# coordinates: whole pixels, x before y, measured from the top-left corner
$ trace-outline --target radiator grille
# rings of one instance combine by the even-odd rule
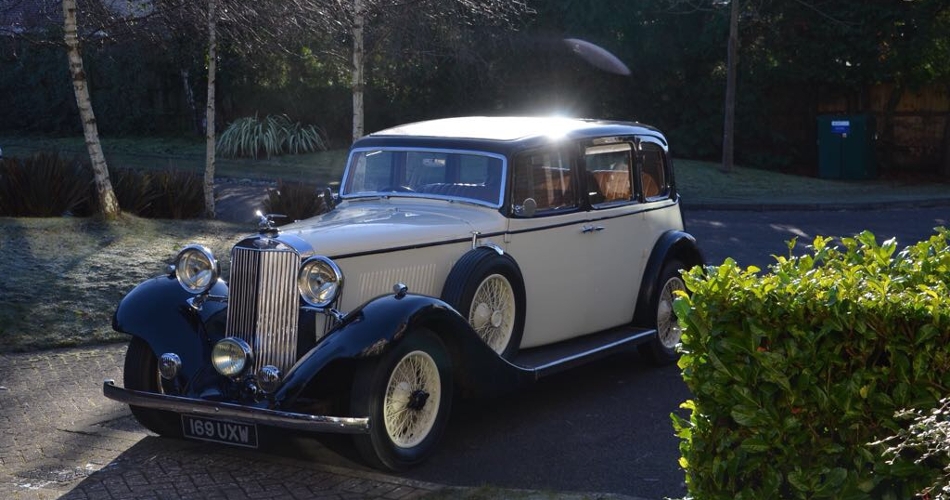
[[[264,365],[274,365],[284,373],[293,365],[297,358],[297,339],[299,312],[299,297],[296,282],[300,259],[296,252],[283,250],[260,250],[237,247],[233,249],[230,276],[227,325],[227,335],[241,338],[251,346],[254,354],[254,374]]]

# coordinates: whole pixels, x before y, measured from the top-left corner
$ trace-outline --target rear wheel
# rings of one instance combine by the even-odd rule
[[[363,458],[374,467],[392,470],[403,470],[424,461],[435,449],[447,422],[453,394],[453,382],[449,357],[442,341],[428,329],[417,329],[391,350],[378,359],[366,360],[358,367],[351,393],[351,411],[354,416],[370,416],[370,430],[368,434],[355,436],[356,446]]]
[[[673,308],[673,303],[676,298],[678,291],[686,291],[686,287],[680,273],[685,267],[679,260],[670,260],[664,266],[660,274],[659,287],[655,297],[651,301],[651,310],[654,315],[652,326],[657,329],[657,335],[649,342],[640,347],[640,352],[656,364],[668,364],[679,358],[676,349],[681,339],[682,331]]]
[[[126,389],[157,393],[163,393],[157,359],[150,347],[145,341],[137,337],[133,337],[127,351],[124,368],[124,385]],[[130,406],[130,410],[137,421],[149,430],[163,436],[180,437],[182,433],[179,416],[172,412],[134,406]]]

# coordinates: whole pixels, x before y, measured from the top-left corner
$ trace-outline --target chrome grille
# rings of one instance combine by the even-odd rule
[[[297,339],[299,312],[299,297],[296,280],[301,259],[296,252],[284,250],[262,250],[237,247],[232,250],[226,335],[242,338],[252,347],[254,358],[254,374],[265,365],[274,365],[284,373],[293,365],[297,358]]]

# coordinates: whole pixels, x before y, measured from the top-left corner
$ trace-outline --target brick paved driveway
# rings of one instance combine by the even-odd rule
[[[283,434],[277,437],[285,440],[263,452],[153,437],[136,424],[126,407],[103,397],[100,389],[103,378],[120,379],[126,345],[109,345],[95,347],[0,355],[0,499],[79,499],[200,498],[243,499],[248,498],[391,499],[417,498],[442,486],[400,479],[365,470],[358,466],[346,468],[301,459],[281,448],[321,448],[313,439],[301,444]]]

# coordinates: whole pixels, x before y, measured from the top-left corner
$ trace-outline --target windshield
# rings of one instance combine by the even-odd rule
[[[380,196],[404,196],[464,200],[497,207],[501,205],[504,180],[504,160],[501,156],[483,152],[415,149],[368,149],[352,151],[344,176],[341,197]]]

